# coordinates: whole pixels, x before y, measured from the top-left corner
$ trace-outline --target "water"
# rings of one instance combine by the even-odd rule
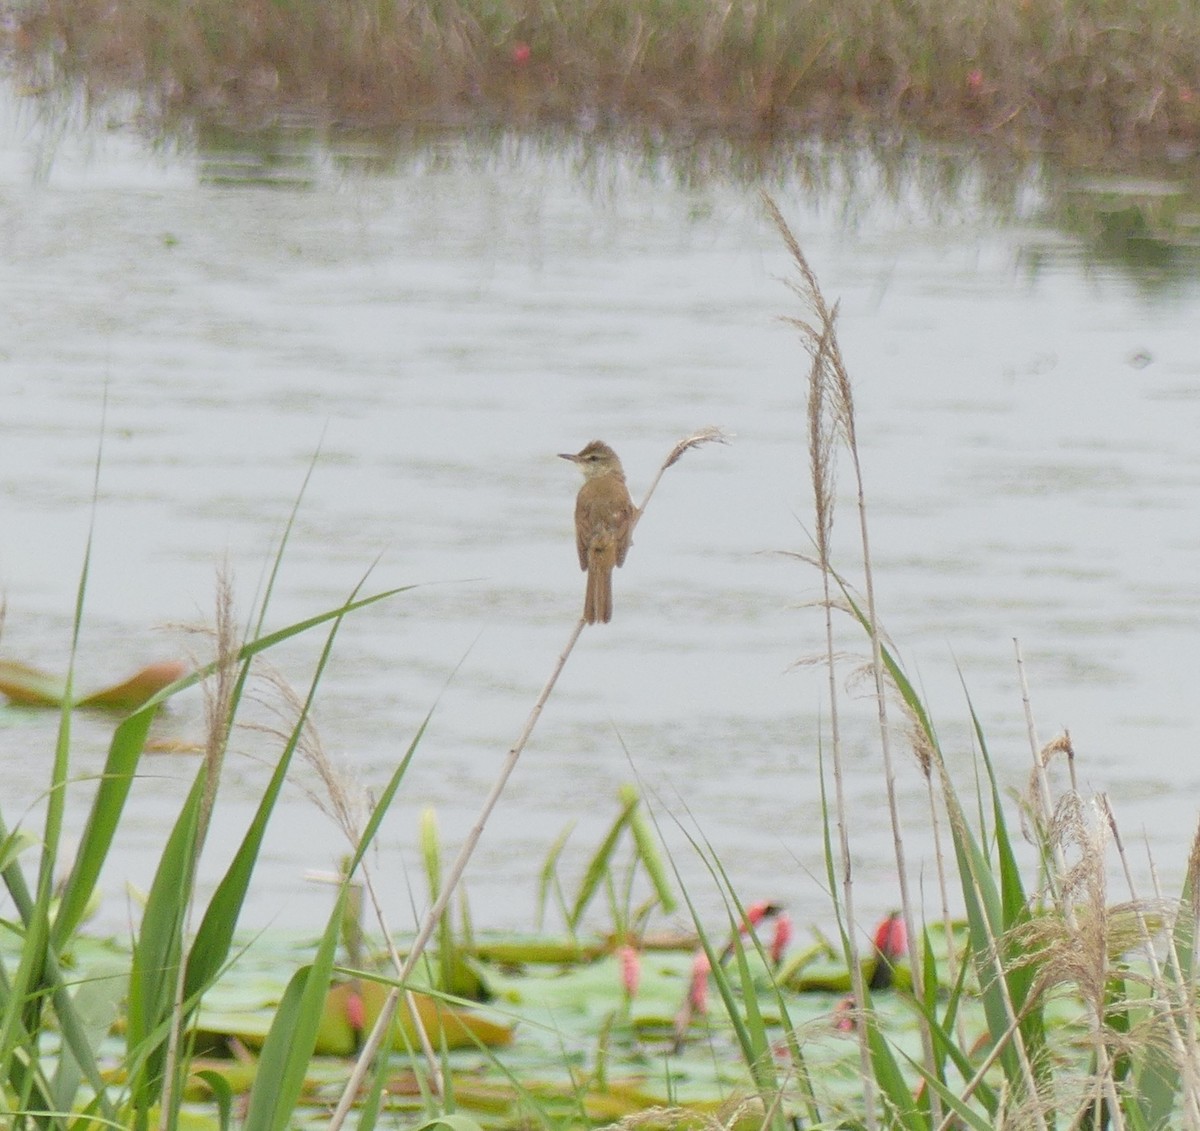
[[[669,161],[599,143],[458,139],[332,146],[298,128],[257,151],[217,137],[155,148],[123,125],[68,123],[8,94],[0,128],[0,232],[4,271],[0,509],[5,656],[63,670],[103,436],[79,672],[83,687],[110,682],[152,659],[208,654],[206,640],[182,627],[211,618],[215,574],[225,562],[247,619],[283,525],[316,456],[267,619],[274,628],[339,604],[370,570],[365,590],[418,586],[346,622],[321,686],[315,718],[327,756],[377,793],[431,708],[430,725],[380,840],[379,869],[395,926],[425,902],[415,818],[433,806],[448,853],[459,844],[566,640],[583,596],[570,527],[576,472],[554,456],[601,437],[619,450],[638,500],[673,442],[701,425],[721,425],[733,442],[692,452],[666,474],[616,585],[614,623],[585,631],[467,874],[478,927],[530,927],[539,870],[556,834],[576,824],[561,870],[569,894],[617,810],[617,786],[638,778],[655,797],[663,832],[696,899],[712,915],[720,903],[683,830],[701,831],[746,898],[779,898],[801,922],[827,922],[816,756],[827,740],[828,682],[821,669],[796,665],[823,645],[815,571],[778,551],[807,551],[812,520],[805,445],[805,355],[781,316],[801,313],[782,281],[792,268],[747,179],[683,174]],[[1178,884],[1196,821],[1198,719],[1192,661],[1200,620],[1195,564],[1200,553],[1200,294],[1194,257],[1113,255],[1112,237],[1063,223],[1064,186],[1019,173],[1000,194],[970,162],[926,152],[913,159],[896,192],[866,156],[769,178],[829,298],[841,302],[840,337],[855,386],[879,609],[910,673],[927,695],[961,786],[971,786],[966,683],[1006,788],[1022,789],[1031,763],[1012,641],[1020,639],[1041,740],[1069,726],[1085,789],[1110,791],[1128,843],[1145,836],[1167,883]],[[331,897],[303,873],[332,866],[345,842],[307,796],[311,773],[293,785],[274,824],[247,923],[317,927]],[[868,921],[897,903],[872,707],[851,656],[842,672],[861,917]],[[181,752],[147,757],[108,871],[98,926],[118,929],[136,910],[124,884],[144,888],[196,758]],[[244,827],[280,742],[259,730],[238,730],[202,879],[214,882]],[[12,711],[0,735],[6,821],[33,820],[50,770],[55,718]],[[895,714],[900,791],[914,870],[935,910],[923,790]],[[203,697],[192,691],[157,726],[156,740],[174,749],[203,742]],[[1182,197],[1175,182],[1073,185],[1074,199]],[[278,651],[273,663],[304,694],[322,639],[319,633]],[[99,769],[111,723],[78,720],[75,771],[83,778]],[[837,538],[846,572],[857,578],[850,468],[843,461]],[[840,646],[861,656],[865,644],[844,621]],[[70,804],[81,815],[91,786],[82,781]]]

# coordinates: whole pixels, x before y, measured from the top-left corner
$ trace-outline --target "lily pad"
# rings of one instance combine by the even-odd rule
[[[161,690],[184,676],[189,668],[184,662],[171,660],[150,664],[122,681],[94,692],[79,700],[77,706],[88,708],[124,712],[136,710]],[[0,660],[0,691],[13,705],[60,709],[67,695],[66,680],[33,666],[14,660]]]

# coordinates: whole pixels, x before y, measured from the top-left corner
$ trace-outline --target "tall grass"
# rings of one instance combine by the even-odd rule
[[[17,47],[45,81],[58,74],[85,80],[92,91],[135,88],[164,110],[257,120],[281,109],[308,109],[351,125],[496,120],[515,124],[573,122],[755,132],[911,127],[945,136],[994,135],[1053,143],[1080,156],[1095,158],[1200,141],[1200,11],[1185,0],[1029,0],[1025,3],[983,4],[968,0],[760,0],[734,4],[705,0],[592,0],[554,5],[528,0],[440,0],[435,5],[392,0],[205,0],[177,5],[155,0],[34,0],[18,9]]]
[[[1200,831],[1179,899],[1145,898],[1136,890],[1107,796],[1085,797],[1077,788],[1069,735],[1039,744],[1026,689],[1025,706],[1033,766],[1026,814],[1038,848],[1037,875],[1022,876],[985,736],[975,720],[975,738],[983,785],[976,798],[964,803],[948,773],[931,713],[917,694],[884,630],[873,597],[865,486],[859,464],[852,389],[837,340],[836,308],[826,301],[802,250],[773,201],[765,205],[793,260],[801,312],[793,318],[809,356],[809,444],[816,514],[813,558],[824,585],[835,793],[828,820],[837,827],[837,850],[830,841],[830,879],[839,865],[841,884],[830,883],[853,983],[864,1083],[864,1122],[867,1127],[946,1130],[950,1127],[1200,1129],[1200,1073],[1197,1069],[1195,943]],[[902,912],[913,945],[911,1005],[922,1027],[923,1059],[908,1064],[880,1023],[861,975],[853,910],[852,823],[840,781],[834,610],[843,611],[869,642],[878,711],[880,767],[887,788]],[[918,770],[928,779],[931,824],[948,829],[953,862],[937,859],[940,878],[956,870],[967,939],[960,955],[953,952],[948,886],[943,878],[941,916],[951,948],[947,983],[934,962],[929,932],[910,896],[889,739],[888,702],[907,716]],[[864,598],[829,554],[834,470],[839,453],[851,461],[857,503]],[[1065,996],[1078,1003],[1086,1036],[1086,1064],[1067,1033],[1053,1031],[1047,1019],[1048,1004]],[[1106,887],[1108,845],[1115,840],[1129,885],[1128,900],[1113,906]],[[983,1007],[987,1031],[968,1045],[960,1016],[976,993]],[[1055,796],[1046,769],[1053,757],[1067,756],[1072,768],[1070,788]]]
[[[17,910],[21,957],[14,972],[0,962],[0,1095],[16,1129],[31,1126],[78,1131],[98,1123],[137,1130],[176,1128],[191,1061],[191,1022],[207,992],[232,957],[234,935],[272,814],[298,751],[313,764],[328,790],[330,807],[351,845],[334,906],[313,961],[292,975],[263,1048],[242,1126],[250,1131],[278,1131],[287,1125],[301,1094],[326,1005],[337,949],[358,875],[374,907],[395,971],[394,986],[350,1074],[330,1127],[340,1127],[370,1076],[376,1107],[387,1058],[380,1054],[401,1001],[406,1002],[426,1063],[432,1103],[444,1100],[440,1060],[427,1035],[409,983],[435,931],[448,938],[446,911],[482,833],[585,623],[581,616],[485,802],[475,826],[444,878],[436,859],[428,858],[435,897],[406,956],[398,955],[364,856],[416,752],[423,725],[369,813],[354,801],[320,750],[308,718],[338,631],[346,616],[405,591],[398,588],[360,599],[357,588],[342,606],[280,630],[265,632],[266,613],[287,539],[286,532],[256,618],[243,643],[234,630],[232,590],[224,579],[218,589],[214,659],[155,694],[117,726],[73,863],[61,849],[66,793],[76,787],[71,774],[72,679],[68,673],[34,891],[27,882],[21,856],[36,841],[24,829],[9,831],[0,816],[0,873]],[[134,938],[128,974],[101,987],[108,1013],[123,1012],[125,1049],[119,1083],[108,1082],[97,1050],[108,1026],[90,1026],[80,1004],[96,987],[68,992],[60,967],[79,930],[136,779],[150,724],[162,703],[199,683],[206,689],[207,742],[201,762],[166,839]],[[306,694],[292,699],[291,719],[269,781],[227,871],[204,907],[197,906],[196,876],[221,778],[225,750],[257,657],[293,636],[326,625],[329,631]],[[629,827],[635,840],[646,833],[631,796],[581,891],[577,919],[603,880],[618,836]],[[633,521],[637,525],[664,472],[692,448],[723,440],[718,430],[705,429],[676,443],[654,478]],[[78,588],[73,640],[82,621],[90,557],[89,543]],[[639,857],[657,881],[662,872],[644,852]],[[70,874],[60,890],[53,879],[65,866]],[[49,1038],[55,1025],[62,1033],[61,1050]]]
[[[79,787],[71,768],[72,679],[68,673],[34,890],[27,882],[21,856],[30,838],[0,822],[0,856],[3,880],[19,918],[6,926],[21,938],[20,960],[14,972],[0,963],[0,1091],[13,1128],[175,1127],[190,1059],[188,1025],[198,1005],[231,956],[232,941],[269,820],[278,799],[339,626],[347,615],[404,591],[400,588],[359,599],[356,593],[341,607],[271,633],[263,628],[274,578],[272,573],[251,637],[243,644],[234,634],[230,585],[219,584],[215,658],[160,691],[117,724],[76,851],[69,858],[61,835],[66,794]],[[136,932],[127,977],[67,988],[62,961],[74,944],[136,781],[149,728],[161,704],[198,683],[208,688],[207,747],[163,849]],[[255,658],[285,640],[324,625],[329,632],[309,689],[252,820],[230,865],[205,907],[196,906],[196,874],[221,776],[225,747]],[[282,1126],[295,1103],[313,1044],[302,1026],[291,1035],[288,1070],[250,1106],[259,1126]],[[103,1072],[98,1047],[108,1027],[93,1020],[120,1009],[125,1017],[125,1058],[118,1084]],[[82,621],[90,562],[90,537],[77,592],[73,642]],[[328,974],[319,970],[303,982],[314,987]],[[61,1050],[51,1039],[52,1026],[62,1031]],[[365,833],[358,847],[360,856],[371,838]],[[59,887],[53,878],[64,871],[67,877]],[[200,926],[189,927],[195,912]]]

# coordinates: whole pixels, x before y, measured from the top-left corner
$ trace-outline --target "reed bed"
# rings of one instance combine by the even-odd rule
[[[345,125],[480,122],[532,127],[551,123],[787,136],[907,128],[943,138],[987,137],[1054,149],[1083,160],[1195,152],[1200,141],[1200,9],[1185,0],[1036,0],[999,4],[960,0],[677,0],[444,0],[416,3],[399,0],[203,0],[177,5],[154,0],[37,0],[17,7],[9,22],[15,50],[33,81],[81,80],[92,94],[133,89],[147,98],[156,112],[260,121],[282,110],[311,112]]]

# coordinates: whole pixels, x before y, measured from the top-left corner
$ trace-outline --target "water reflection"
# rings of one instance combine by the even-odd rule
[[[895,210],[913,209],[948,225],[982,213],[998,224],[1029,223],[1069,237],[1071,255],[1096,268],[1120,267],[1140,287],[1163,291],[1200,273],[1200,172],[1194,164],[1169,167],[1153,178],[1080,176],[1061,173],[1051,160],[986,149],[943,148],[896,137],[858,139],[857,144],[810,142],[782,146],[777,140],[703,135],[689,138],[598,131],[517,135],[505,129],[449,130],[443,127],[405,130],[324,127],[301,118],[256,129],[211,123],[191,127],[202,180],[214,183],[313,188],[324,175],[391,177],[422,170],[428,173],[545,161],[567,164],[582,186],[599,196],[623,192],[632,182],[698,193],[715,184],[774,190],[801,188],[815,206],[843,226],[858,227],[883,203]],[[1025,264],[1035,274],[1065,249],[1053,242],[1031,249]]]
[[[774,190],[833,299],[858,392],[881,608],[903,655],[932,702],[957,771],[969,774],[970,733],[959,678],[961,669],[1008,787],[1022,784],[1029,763],[1010,640],[1020,637],[1046,733],[1070,725],[1089,787],[1113,789],[1130,836],[1145,826],[1167,875],[1184,860],[1195,816],[1192,762],[1177,756],[1200,741],[1190,674],[1200,603],[1194,581],[1197,534],[1200,292],[1187,238],[1168,272],[1103,244],[1085,219],[1103,195],[1075,184],[1070,225],[1054,170],[990,154],[978,159],[894,142],[874,150],[813,145],[774,154],[704,138],[627,146],[610,137],[353,133],[290,122],[254,138],[200,130],[150,147],[135,130],[46,122],[10,102],[0,144],[7,319],[0,517],[5,525],[6,654],[63,667],[106,388],[108,424],[80,670],[117,673],[200,645],[171,626],[208,610],[215,563],[233,564],[243,615],[315,448],[322,447],[281,574],[272,627],[338,604],[378,558],[372,585],[426,584],[343,630],[317,718],[327,746],[373,789],[385,780],[432,703],[439,706],[382,844],[390,865],[412,849],[419,809],[435,805],[448,842],[462,836],[564,640],[582,594],[569,531],[576,483],[554,455],[602,436],[619,449],[636,497],[675,438],[703,424],[722,424],[738,437],[730,449],[694,454],[668,475],[622,577],[618,620],[585,636],[487,836],[470,884],[480,925],[528,925],[540,859],[570,817],[581,823],[564,866],[577,867],[611,818],[618,784],[638,771],[682,822],[694,817],[747,895],[784,897],[799,918],[823,915],[816,754],[826,717],[824,681],[793,663],[818,647],[814,576],[771,550],[807,548],[802,352],[776,315],[797,312],[780,280],[789,262],[757,206],[758,187]],[[264,918],[313,924],[328,894],[306,892],[298,876],[343,851],[297,790],[275,830],[254,910]],[[893,905],[888,836],[871,821],[881,797],[871,711],[852,687],[847,709],[865,919]],[[143,883],[190,760],[161,759],[149,767],[123,834],[111,916],[121,918],[120,877]],[[46,768],[27,752],[53,749],[53,721],[21,715],[1,745],[8,807],[37,806]],[[272,748],[258,732],[244,732],[220,816],[225,844],[245,825]],[[1180,176],[1146,223],[1158,241],[1187,230],[1191,190]],[[107,734],[94,719],[79,722],[80,774],[100,766]],[[202,724],[196,699],[163,721],[163,742],[195,740]],[[901,791],[920,862],[923,781],[906,774]],[[276,662],[304,687],[315,645],[300,641]],[[668,821],[684,872],[704,896],[708,880]],[[849,514],[836,527],[853,569]],[[408,908],[397,866],[394,904]]]

